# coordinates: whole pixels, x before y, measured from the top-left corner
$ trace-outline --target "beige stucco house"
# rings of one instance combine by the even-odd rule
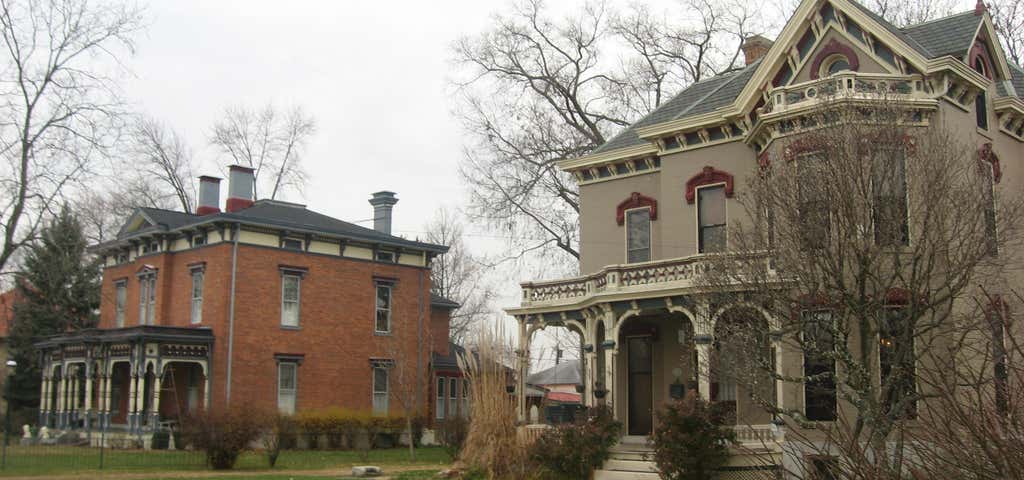
[[[996,193],[1024,189],[1024,173],[1017,169],[1024,160],[1024,71],[1006,60],[986,7],[907,28],[897,28],[853,0],[804,0],[774,42],[757,36],[745,42],[746,67],[696,83],[588,155],[562,161],[559,167],[575,176],[580,192],[581,253],[579,277],[523,284],[521,306],[507,310],[519,321],[521,371],[528,371],[530,343],[536,331],[553,326],[568,327],[581,333],[584,354],[583,402],[587,405],[607,404],[625,425],[624,444],[640,440],[651,432],[657,407],[687,389],[694,389],[706,400],[735,403],[738,438],[760,448],[756,460],[733,459],[736,467],[750,467],[744,478],[774,477],[772,466],[801,459],[784,459],[785,425],[737,391],[736,385],[716,378],[706,364],[713,357],[717,321],[734,306],[711,303],[698,274],[710,254],[729,251],[725,226],[746,220],[733,197],[764,164],[779,156],[782,139],[800,134],[789,127],[792,121],[816,106],[826,88],[868,101],[877,85],[885,85],[920,112],[921,127],[940,122],[978,146],[979,155],[993,167]],[[596,478],[657,478],[637,456],[614,457]],[[774,381],[768,393],[780,408],[808,410],[803,386]],[[778,337],[771,340],[771,351],[779,371],[804,365],[799,352],[785,351]],[[746,320],[776,326],[780,320],[759,314]]]

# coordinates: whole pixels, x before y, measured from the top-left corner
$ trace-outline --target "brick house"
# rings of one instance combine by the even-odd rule
[[[431,358],[448,354],[448,313],[459,305],[431,294],[430,265],[448,247],[408,240],[391,234],[391,210],[398,200],[392,192],[373,193],[374,229],[365,228],[309,210],[303,205],[271,200],[253,200],[253,170],[232,165],[225,210],[219,209],[220,178],[201,177],[197,214],[140,207],[125,223],[115,240],[93,247],[104,263],[99,328],[50,337],[37,344],[44,362],[39,423],[60,428],[121,427],[133,432],[147,430],[201,408],[235,406],[284,412],[337,407],[383,415],[400,413],[409,404],[425,412],[429,402]]]

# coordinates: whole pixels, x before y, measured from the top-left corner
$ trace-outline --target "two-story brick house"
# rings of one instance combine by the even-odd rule
[[[457,304],[431,294],[430,265],[448,247],[408,240],[391,234],[391,214],[397,199],[392,192],[373,193],[374,229],[366,228],[317,213],[302,205],[272,200],[253,201],[253,170],[232,165],[225,208],[219,208],[220,179],[201,176],[197,214],[140,207],[126,222],[115,239],[93,248],[104,264],[99,327],[49,338],[38,343],[43,363],[40,423],[62,428],[121,427],[138,432],[203,408],[239,405],[282,412],[337,407],[380,414],[397,413],[404,408],[395,395],[408,385],[397,385],[397,368],[406,383],[430,374],[432,357],[448,355],[448,315]],[[425,409],[431,404],[430,380],[423,380],[417,405]]]
[[[656,421],[653,411],[686,388],[695,389],[705,400],[734,403],[738,433],[749,446],[779,445],[780,431],[773,417],[725,378],[716,378],[713,366],[721,318],[741,306],[749,322],[761,322],[778,332],[779,319],[750,307],[712,302],[713,289],[699,280],[709,255],[729,251],[728,225],[750,221],[734,196],[773,160],[786,157],[785,147],[795,134],[794,124],[809,132],[816,127],[801,118],[823,101],[823,92],[832,91],[869,104],[881,84],[914,109],[916,126],[944,125],[978,150],[978,162],[993,169],[993,193],[1021,191],[1024,177],[1017,168],[1024,156],[1024,70],[1006,60],[987,9],[981,3],[972,11],[900,29],[853,0],[803,0],[774,43],[760,36],[745,41],[746,67],[696,83],[586,156],[561,161],[559,167],[574,176],[580,188],[581,277],[523,284],[521,306],[507,310],[520,321],[520,371],[526,371],[534,332],[550,326],[568,327],[580,333],[583,345],[585,404],[609,404],[631,438],[649,436]],[[802,410],[807,417],[815,417],[808,391],[800,385],[767,379],[776,408]],[[805,364],[799,352],[785,351],[781,337],[771,336],[769,348],[778,373],[798,375]],[[658,478],[642,465],[630,473],[628,462],[619,462],[615,470],[598,472],[598,478]],[[770,462],[784,462],[782,448],[769,453]],[[525,409],[525,385],[519,384],[520,404]]]

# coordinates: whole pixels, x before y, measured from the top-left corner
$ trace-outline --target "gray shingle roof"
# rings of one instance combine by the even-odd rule
[[[448,355],[442,355],[436,352],[432,352],[431,357],[431,364],[434,369],[449,370],[458,370],[460,367],[457,359],[461,356],[465,356],[465,349],[460,345],[449,341],[449,350]]]
[[[974,11],[971,11],[911,26],[903,29],[906,34],[925,48],[924,52],[930,59],[948,55],[956,57],[963,57],[971,47],[982,17],[975,15]]]
[[[431,295],[431,306],[434,307],[447,308],[452,309],[459,308],[460,304],[454,301],[440,295],[438,295],[432,292]]]
[[[527,378],[526,382],[532,385],[537,385],[541,386],[548,385],[575,384],[582,384],[579,360],[568,360],[545,370],[531,374]]]
[[[409,240],[343,221],[308,209],[301,205],[269,200],[259,200],[247,208],[233,212],[225,212],[202,216],[167,210],[152,208],[140,208],[139,210],[159,225],[128,233],[123,231],[117,235],[119,239],[155,231],[170,231],[185,227],[221,221],[236,221],[246,224],[304,231],[336,236],[361,241],[440,252],[446,251],[447,247],[433,244]]]
[[[1009,65],[1012,76],[1012,83],[1014,88],[1016,92],[1016,96],[1024,98],[1024,70],[1017,66],[1012,64]]]
[[[927,57],[931,58],[932,56],[926,46],[918,41],[914,36],[909,34],[905,29],[900,29],[870,9],[855,0],[851,0],[850,3],[860,10],[866,15],[883,26],[888,31],[899,38],[919,53]]]
[[[637,129],[685,117],[709,112],[732,103],[749,80],[760,63],[760,60],[742,69],[716,76],[691,85],[644,117],[596,149],[592,153],[600,153],[637,145],[646,143],[635,134]]]

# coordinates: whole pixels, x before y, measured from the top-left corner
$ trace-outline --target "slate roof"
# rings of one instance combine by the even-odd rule
[[[982,17],[975,14],[973,10],[967,12],[911,26],[902,30],[926,48],[925,53],[930,59],[948,55],[963,57],[971,47]]]
[[[731,104],[751,79],[761,61],[759,60],[745,68],[724,74],[693,84],[645,116],[593,151],[591,155],[644,144],[645,142],[636,135],[636,129],[683,118],[708,113]],[[949,55],[963,57],[971,47],[982,17],[976,15],[973,10],[900,29],[863,5],[851,0],[852,4],[908,45],[929,59]],[[1024,74],[1019,67],[1010,65],[1014,75],[1013,82],[1017,95],[1024,97]],[[1000,94],[1006,95],[1004,87],[1000,86]]]
[[[529,384],[542,386],[547,385],[582,384],[579,360],[568,360],[545,370],[528,375],[526,382]]]
[[[452,342],[449,342],[449,350],[448,355],[442,355],[436,352],[432,352],[431,359],[431,364],[434,369],[447,370],[459,370],[458,358],[465,355],[465,350],[462,346]]]
[[[693,115],[703,114],[732,103],[749,80],[760,63],[759,59],[758,61],[742,69],[713,77],[693,84],[620,133],[604,144],[594,150],[594,154],[628,147],[646,143],[637,136],[636,130],[645,127]]]
[[[157,231],[173,231],[181,228],[222,221],[235,221],[250,225],[271,227],[331,235],[368,242],[440,252],[446,251],[448,247],[409,240],[343,221],[308,209],[302,205],[270,200],[258,200],[251,206],[241,210],[201,216],[168,210],[152,208],[140,208],[139,211],[157,224],[132,232],[122,232],[118,234],[118,240]]]

